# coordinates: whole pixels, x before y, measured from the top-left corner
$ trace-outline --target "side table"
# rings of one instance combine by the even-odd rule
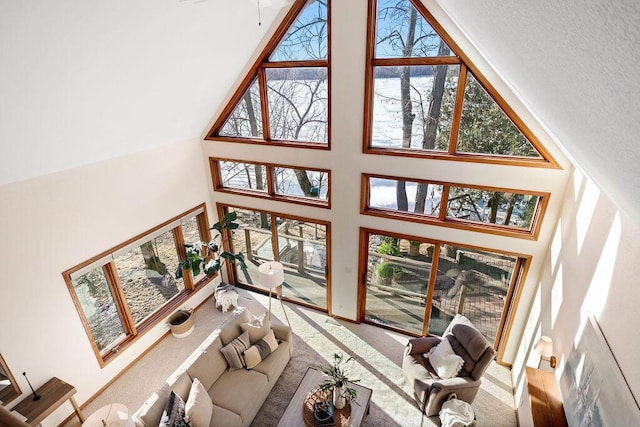
[[[78,405],[73,396],[76,392],[76,388],[54,376],[42,386],[35,391],[41,398],[35,402],[30,394],[12,409],[26,418],[26,423],[32,426],[36,426],[66,401],[69,400],[76,414],[81,422],[84,422],[84,417]]]

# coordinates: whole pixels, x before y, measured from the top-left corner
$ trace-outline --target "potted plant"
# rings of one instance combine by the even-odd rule
[[[212,240],[207,243],[203,242],[185,243],[186,253],[186,258],[179,262],[175,275],[176,280],[183,277],[183,270],[191,270],[194,276],[197,276],[201,271],[210,276],[221,270],[225,260],[232,262],[239,261],[244,269],[245,267],[244,256],[241,252],[237,254],[227,251],[221,251],[224,242],[222,240],[225,236],[225,230],[232,231],[240,226],[235,222],[238,214],[234,211],[228,213],[218,222],[211,227],[211,230],[216,230],[217,234],[213,236]]]
[[[332,363],[328,368],[322,369],[322,372],[328,377],[320,384],[319,389],[327,393],[327,401],[330,394],[333,400],[333,404],[336,409],[342,409],[346,406],[347,402],[356,403],[357,395],[357,389],[348,386],[348,383],[357,383],[361,380],[355,380],[349,378],[344,366],[352,360],[352,356],[345,359],[343,354],[334,353]]]
[[[416,241],[409,241],[409,256],[417,256],[420,254],[419,250],[422,242]]]
[[[380,285],[390,286],[393,276],[398,274],[402,272],[401,268],[394,264],[393,263],[384,261],[379,264],[376,269],[376,273],[380,280]]]

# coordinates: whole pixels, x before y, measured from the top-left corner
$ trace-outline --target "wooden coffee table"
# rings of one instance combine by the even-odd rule
[[[309,393],[319,386],[326,377],[320,370],[310,367],[305,374],[278,424],[278,427],[299,427],[307,425],[313,427],[313,423],[309,424],[305,422],[303,413],[304,403]],[[351,407],[349,425],[355,427],[360,426],[365,416],[369,411],[369,407],[372,394],[372,390],[357,384],[349,383],[349,387],[353,388],[357,390],[357,404],[352,404]]]

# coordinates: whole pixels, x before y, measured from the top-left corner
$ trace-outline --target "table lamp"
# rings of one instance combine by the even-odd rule
[[[284,267],[280,262],[274,261],[270,261],[262,264],[258,267],[259,277],[259,286],[269,290],[269,300],[268,317],[270,320],[271,308],[272,290],[280,286],[284,281]],[[277,292],[277,297],[280,302],[288,324],[291,327],[288,317],[281,299],[280,292]]]
[[[556,357],[553,354],[553,348],[552,339],[548,336],[541,336],[535,345],[534,350],[541,356],[538,368],[540,367],[542,360],[548,360],[551,368],[555,368],[557,363]]]

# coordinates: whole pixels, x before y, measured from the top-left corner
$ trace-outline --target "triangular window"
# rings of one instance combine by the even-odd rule
[[[375,17],[375,22],[369,22],[369,31],[375,31],[375,38],[369,38],[368,53],[369,57],[366,83],[370,120],[365,119],[364,140],[364,153],[385,154],[392,152],[397,155],[455,160],[463,158],[468,161],[526,164],[534,163],[554,166],[558,165],[535,137],[518,118],[486,80],[476,77],[479,73],[464,57],[455,43],[440,27],[419,0],[370,0],[370,17]]]
[[[227,141],[264,143],[315,148],[328,147],[329,122],[328,41],[328,2],[317,0],[295,2],[276,33],[282,35],[271,40],[212,128],[207,138]]]
[[[322,1],[308,0],[304,8],[298,16],[296,20],[289,28],[286,34],[269,58],[269,61],[297,61],[323,59],[327,59],[327,5]]]

